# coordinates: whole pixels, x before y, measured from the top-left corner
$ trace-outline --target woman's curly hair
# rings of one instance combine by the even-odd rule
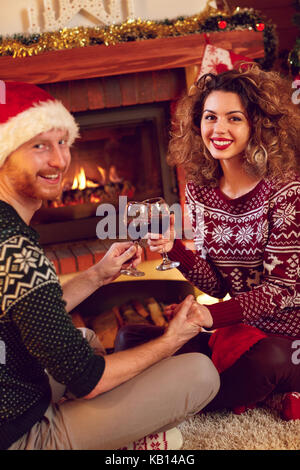
[[[292,84],[287,80],[274,71],[268,72],[261,70],[257,64],[241,64],[239,69],[227,71],[217,75],[210,73],[203,75],[192,88],[189,95],[186,95],[179,100],[173,120],[167,160],[170,165],[183,165],[186,173],[187,178],[201,185],[217,186],[222,175],[222,171],[220,163],[212,157],[203,142],[200,131],[200,126],[204,103],[208,95],[214,91],[234,92],[238,94],[246,111],[251,130],[251,135],[245,153],[243,165],[248,174],[264,177],[282,176],[287,172],[299,170],[300,126],[300,118],[299,107],[292,102]]]

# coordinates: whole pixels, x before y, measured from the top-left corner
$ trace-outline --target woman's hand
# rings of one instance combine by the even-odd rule
[[[211,328],[213,324],[213,319],[208,308],[205,306],[200,304],[195,300],[194,300],[188,313],[187,318],[192,318],[190,317],[196,318],[197,322],[201,327],[206,328]],[[172,304],[166,307],[164,311],[164,315],[165,315],[168,321],[171,321],[175,317],[182,306],[182,303],[178,304]]]
[[[129,260],[135,268],[141,262],[142,248],[138,245],[133,244],[133,242],[118,242],[111,245],[111,246],[105,255],[94,267],[100,282],[104,285],[109,283],[116,279],[120,275],[120,271]]]
[[[190,309],[188,317],[191,316],[191,318],[196,319],[197,323],[203,327],[204,328],[211,328],[213,325],[213,319],[209,310],[207,307],[195,301]]]
[[[156,234],[148,234],[148,241],[147,241],[150,251],[160,253],[165,252],[169,252],[173,248],[175,236],[175,219],[174,214],[170,214],[170,225],[169,230],[162,235]]]

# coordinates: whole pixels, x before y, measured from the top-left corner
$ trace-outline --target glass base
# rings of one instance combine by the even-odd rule
[[[130,268],[126,269],[122,269],[120,272],[120,274],[125,275],[137,277],[145,276],[145,273],[136,269]]]
[[[172,261],[168,260],[170,261],[165,261],[155,268],[158,269],[156,270],[163,271],[176,268],[180,265],[180,262],[176,261]]]

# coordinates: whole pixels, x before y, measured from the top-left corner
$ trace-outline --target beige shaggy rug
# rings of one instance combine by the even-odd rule
[[[279,417],[277,412],[262,408],[258,408],[248,411],[241,415],[236,415],[230,412],[225,411],[219,412],[212,412],[198,415],[185,421],[178,426],[183,436],[183,443],[182,450],[300,450],[300,420],[284,421]]]

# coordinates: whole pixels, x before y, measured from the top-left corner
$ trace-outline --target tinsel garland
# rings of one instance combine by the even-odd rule
[[[188,17],[181,17],[171,20],[167,19],[163,21],[146,20],[136,19],[127,21],[121,24],[102,27],[79,27],[32,35],[16,34],[12,36],[0,37],[0,56],[26,57],[40,54],[46,51],[54,51],[96,45],[112,46],[118,43],[160,38],[175,37],[192,34],[242,30],[248,29],[256,31],[263,31],[265,55],[264,59],[256,59],[266,71],[271,68],[276,57],[277,39],[274,25],[268,23],[253,9],[237,7],[231,15],[208,6],[205,10],[199,14]]]

